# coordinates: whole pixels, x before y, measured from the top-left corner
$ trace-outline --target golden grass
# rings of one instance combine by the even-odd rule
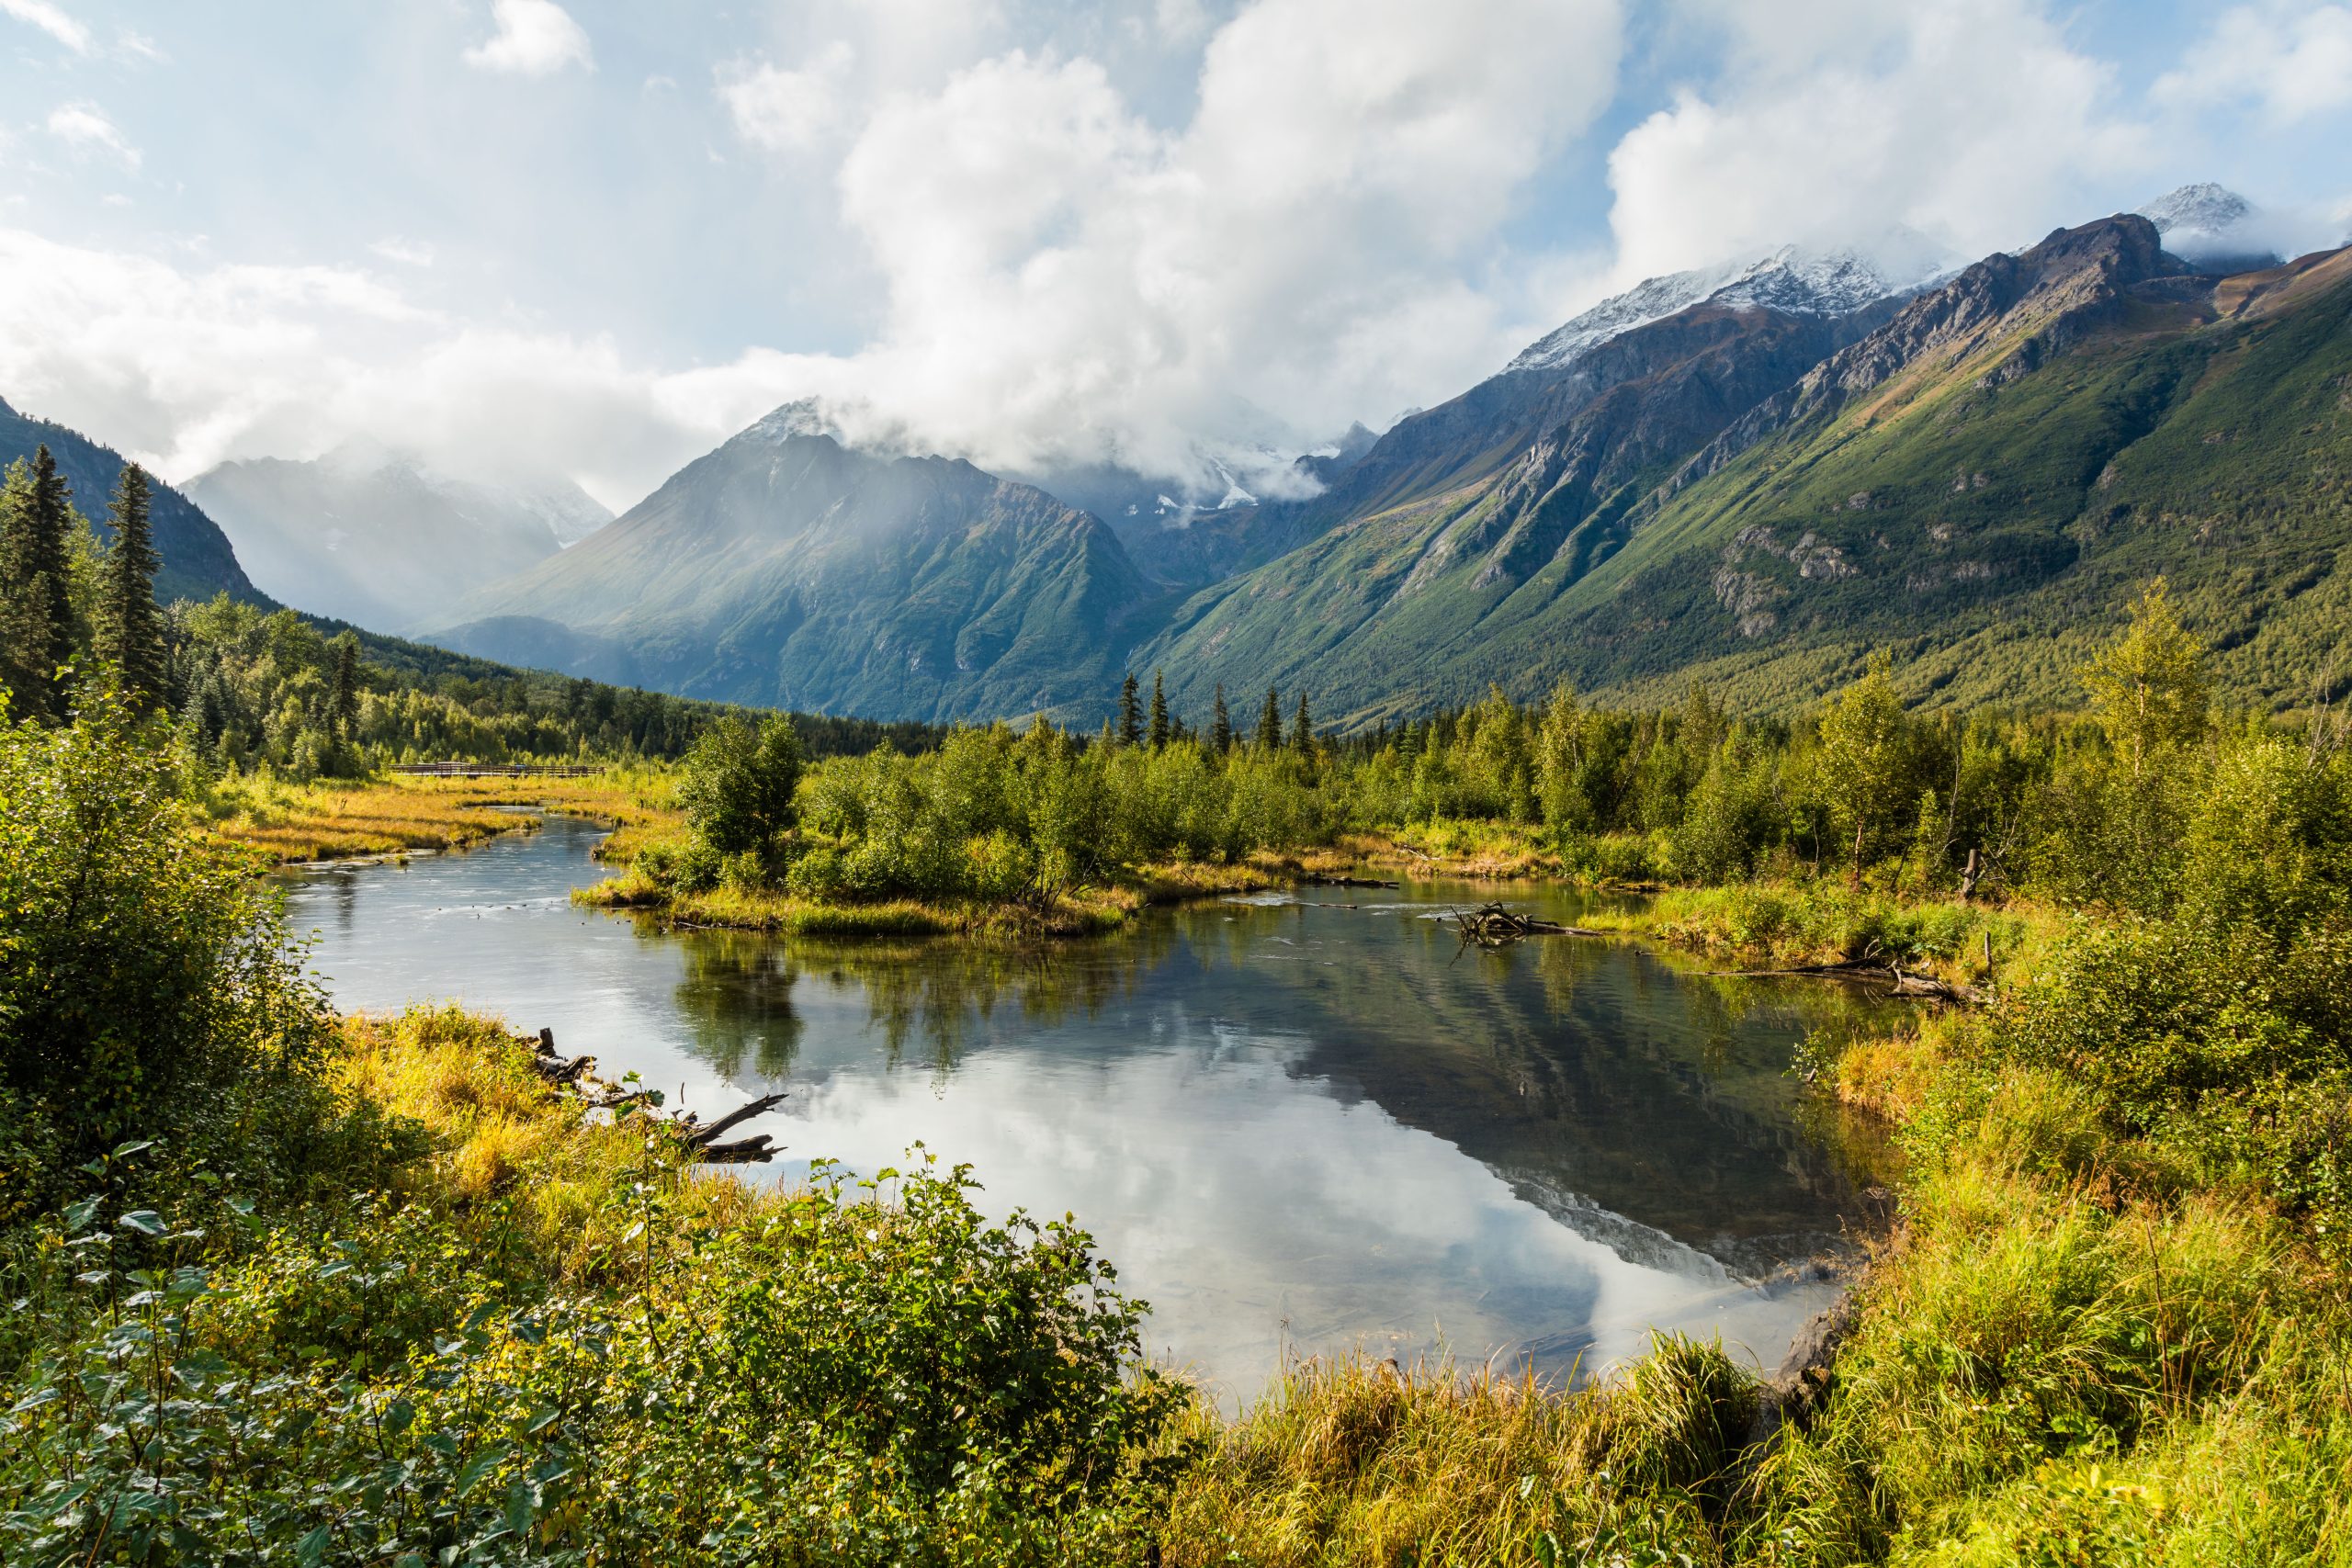
[[[857,938],[967,936],[1012,939],[1057,938],[1106,933],[1125,926],[1144,903],[1169,901],[1124,888],[1085,888],[1055,896],[1049,902],[908,898],[858,902],[815,900],[786,892],[721,887],[696,893],[677,893],[632,870],[607,881],[573,890],[573,901],[587,907],[645,912],[673,927],[726,929],[814,937]]]
[[[645,1167],[650,1124],[585,1109],[576,1098],[556,1092],[531,1068],[532,1043],[512,1033],[503,1023],[452,1006],[419,1006],[395,1016],[354,1016],[345,1021],[345,1082],[350,1092],[424,1125],[434,1144],[431,1157],[408,1177],[410,1200],[464,1207],[507,1200],[537,1249],[560,1277],[578,1275],[605,1237],[599,1228],[606,1196],[623,1174]],[[676,1184],[684,1212],[720,1222],[748,1215],[777,1198],[720,1173]]]
[[[626,833],[674,824],[669,770],[638,765],[584,778],[444,779],[393,777],[366,781],[320,781],[302,785],[268,779],[240,779],[214,786],[202,803],[210,832],[280,863],[466,847],[504,831],[529,830],[531,819],[502,807],[530,807],[574,813],[611,822]]]
[[[1561,875],[1564,868],[1556,853],[1543,841],[1541,828],[1497,821],[1443,819],[1425,824],[1412,824],[1391,831],[1344,836],[1334,849],[1363,864],[1376,866],[1419,879],[1505,880]]]
[[[1668,1337],[1623,1378],[1566,1392],[1550,1389],[1528,1374],[1355,1359],[1294,1363],[1258,1404],[1230,1424],[1197,1407],[1184,1434],[1203,1453],[1179,1482],[1164,1541],[1170,1568],[1246,1561],[1259,1568],[1304,1568],[1323,1564],[1470,1565],[1677,1561],[1678,1551],[1714,1557],[1701,1497],[1718,1491],[1736,1463],[1754,1406],[1754,1385],[1713,1346]]]

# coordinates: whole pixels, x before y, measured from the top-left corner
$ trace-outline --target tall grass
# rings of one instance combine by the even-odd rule
[[[197,806],[211,832],[282,863],[463,847],[531,825],[506,807],[543,807],[589,816],[639,831],[675,822],[669,800],[673,784],[669,768],[639,763],[583,778],[321,780],[299,784],[255,774],[198,786]]]

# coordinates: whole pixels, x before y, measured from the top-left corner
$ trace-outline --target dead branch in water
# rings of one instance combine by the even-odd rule
[[[1497,901],[1466,912],[1457,909],[1449,911],[1462,931],[1464,946],[1474,942],[1483,947],[1497,947],[1535,935],[1601,936],[1601,932],[1514,912]]]
[[[1989,989],[1955,984],[1928,976],[1905,972],[1899,965],[1878,958],[1861,958],[1818,964],[1799,965],[1772,969],[1705,972],[1711,977],[1769,978],[1784,977],[1813,978],[1864,983],[1884,981],[1888,986],[1886,997],[1938,1001],[1949,1005],[1980,1005],[1991,999]]]
[[[666,1122],[678,1134],[692,1159],[703,1163],[725,1164],[766,1162],[775,1156],[772,1135],[763,1134],[722,1143],[720,1136],[746,1121],[771,1111],[786,1097],[783,1090],[755,1098],[741,1108],[705,1126],[694,1113],[680,1111]],[[599,1078],[593,1073],[594,1055],[564,1058],[556,1048],[550,1029],[542,1028],[536,1042],[532,1066],[555,1092],[568,1092],[594,1110],[644,1106],[654,1099],[650,1091],[631,1089]]]

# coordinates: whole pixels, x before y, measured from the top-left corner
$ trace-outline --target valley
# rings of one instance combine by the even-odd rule
[[[247,15],[0,0],[11,200],[0,221],[0,1560],[13,1568],[2321,1568],[2352,1552],[2352,14],[2337,0],[2184,11],[2054,5],[1648,8],[1578,0],[630,8],[602,0],[481,0]]]

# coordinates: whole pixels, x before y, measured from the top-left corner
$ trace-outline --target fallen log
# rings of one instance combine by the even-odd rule
[[[1711,977],[1765,978],[1790,977],[1828,979],[1861,983],[1885,981],[1888,987],[1886,997],[1939,1001],[1952,1005],[1981,1005],[1990,999],[1990,992],[1983,988],[1955,984],[1928,976],[1905,973],[1898,966],[1875,958],[1821,964],[1799,965],[1772,969],[1705,972]]]
[[[703,1163],[725,1164],[766,1162],[775,1156],[773,1135],[762,1134],[724,1142],[722,1136],[746,1121],[772,1110],[786,1097],[785,1090],[759,1096],[736,1111],[706,1126],[692,1112],[684,1112],[669,1120],[692,1160]],[[557,1051],[550,1028],[539,1030],[531,1064],[554,1092],[568,1091],[586,1106],[594,1109],[616,1109],[646,1105],[658,1098],[652,1090],[629,1089],[597,1077],[591,1069],[595,1059],[592,1054],[566,1059]]]
[[[1359,877],[1344,874],[1311,874],[1301,877],[1302,886],[1396,889],[1400,885],[1397,881]]]
[[[1530,936],[1542,935],[1601,936],[1601,932],[1514,912],[1497,902],[1465,913],[1457,909],[1451,912],[1464,934],[1464,943],[1475,942],[1483,946],[1497,946]]]
[[[706,1126],[701,1125],[690,1112],[678,1119],[690,1145],[707,1149],[715,1145],[720,1135],[746,1121],[771,1110],[787,1097],[785,1092],[779,1091],[756,1098],[738,1110]]]
[[[776,1153],[770,1134],[759,1134],[743,1139],[701,1146],[697,1150],[697,1158],[701,1163],[720,1164],[764,1163],[773,1160]]]

